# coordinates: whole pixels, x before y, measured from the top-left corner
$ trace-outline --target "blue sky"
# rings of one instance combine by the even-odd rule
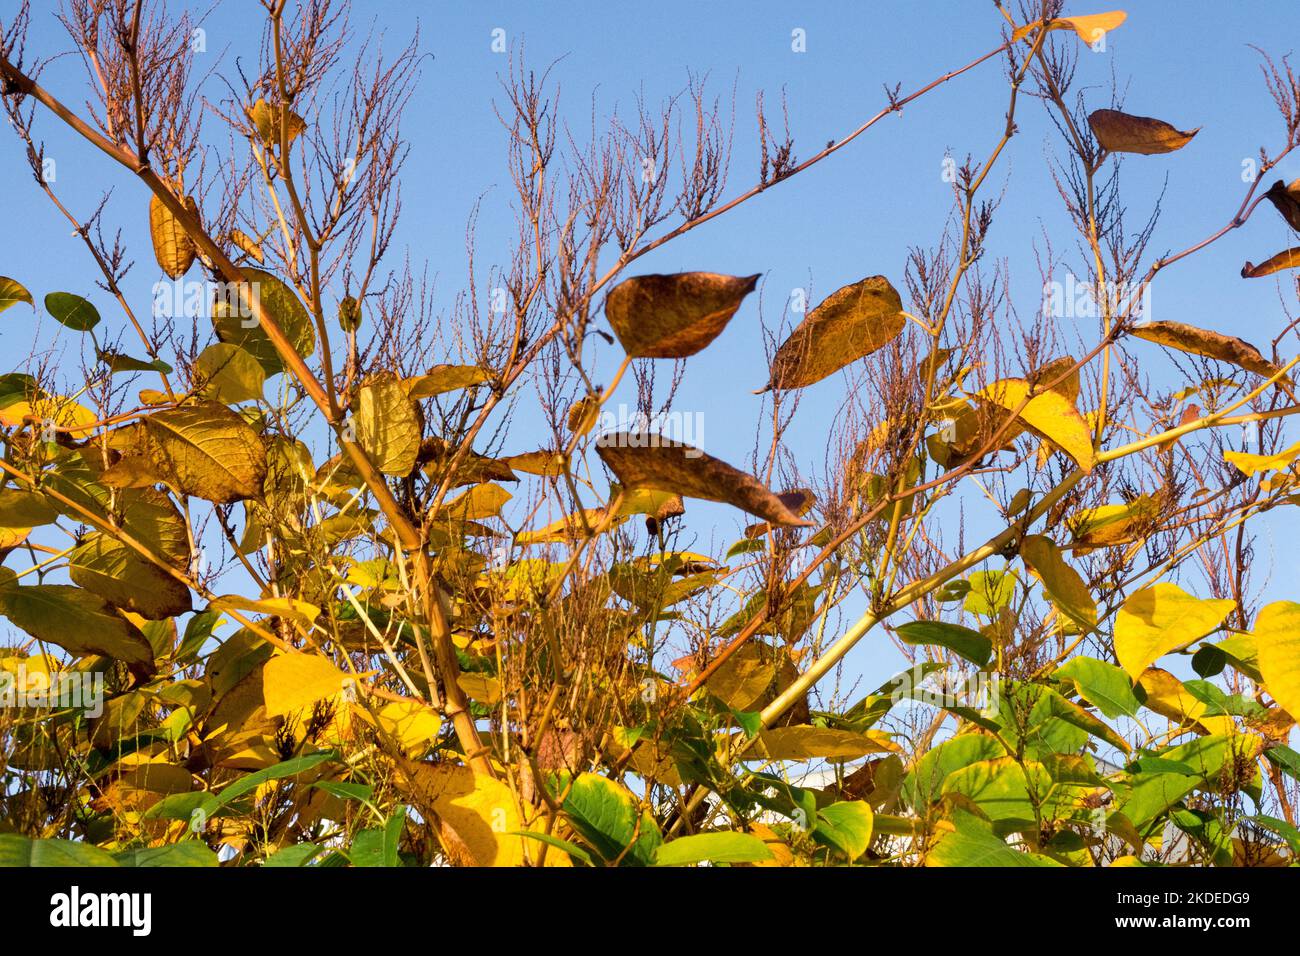
[[[756,91],[765,89],[770,113],[778,113],[781,90],[787,95],[797,154],[802,160],[882,107],[884,82],[909,91],[999,45],[1001,16],[984,0],[910,0],[802,4],[708,0],[632,3],[544,2],[356,2],[352,19],[359,29],[372,20],[396,48],[419,24],[426,60],[404,124],[413,149],[404,176],[405,215],[392,263],[407,249],[416,262],[427,260],[446,298],[465,283],[465,220],[481,196],[480,268],[508,255],[512,221],[503,131],[492,110],[508,58],[491,51],[492,30],[502,28],[536,69],[555,63],[564,112],[580,137],[589,129],[593,90],[597,114],[633,108],[639,91],[653,104],[682,89],[689,71],[708,74],[710,89],[728,99],[735,83],[737,119],[728,196],[747,188],[758,176],[752,105]],[[934,244],[952,205],[951,191],[940,175],[945,155],[984,157],[1000,135],[1007,96],[1003,66],[992,60],[888,118],[835,157],[638,262],[632,272],[708,271],[764,275],[764,317],[776,322],[788,290],[811,283],[813,301],[865,275],[886,274],[901,289],[907,249]],[[1183,248],[1222,227],[1244,195],[1243,162],[1280,141],[1282,125],[1264,88],[1251,42],[1278,56],[1291,52],[1297,21],[1292,3],[1130,0],[1123,4],[1067,5],[1067,13],[1089,13],[1122,5],[1130,16],[1101,53],[1082,51],[1075,85],[1087,86],[1089,109],[1109,105],[1111,72],[1125,91],[1126,110],[1202,131],[1188,147],[1174,155],[1127,159],[1124,180],[1130,215],[1143,218],[1167,181],[1164,212],[1149,249],[1152,255]],[[1230,331],[1263,347],[1285,321],[1276,282],[1238,279],[1239,268],[1294,243],[1281,218],[1265,206],[1248,226],[1167,273],[1152,292],[1157,316]],[[1040,105],[1027,101],[991,191],[1012,177],[990,239],[989,255],[1007,259],[1021,316],[1031,316],[1042,293],[1032,243],[1046,232],[1061,249],[1074,243],[1043,159],[1056,134]],[[676,407],[705,413],[704,445],[712,454],[738,462],[748,459],[763,402],[750,392],[766,379],[756,296],[749,299],[717,344],[690,362]],[[0,179],[6,228],[0,241],[0,273],[24,282],[38,297],[57,289],[88,293],[89,255],[30,180],[15,137],[0,137]],[[37,127],[58,164],[56,189],[69,206],[84,215],[111,183],[108,222],[120,224],[137,263],[127,286],[143,311],[157,274],[147,240],[144,189],[109,161],[72,139],[46,114]],[[801,467],[821,467],[828,421],[838,410],[844,382],[837,376],[809,389],[794,430]],[[255,37],[246,24],[261,11],[255,0],[225,0],[205,23],[209,58],[255,55]],[[1260,520],[1259,561],[1273,560],[1276,586],[1295,584],[1287,550],[1273,548],[1291,522],[1274,514]],[[69,46],[46,1],[36,0],[30,48],[48,54]],[[0,346],[13,360],[29,351],[29,312],[16,308],[0,318]],[[82,67],[68,56],[48,69],[44,83],[75,106],[81,102]],[[696,509],[705,542],[713,520],[724,547],[746,519],[712,507]],[[853,665],[873,674],[893,673],[898,657],[861,652]],[[1293,156],[1271,178],[1300,177],[1300,156]],[[806,53],[790,49],[794,29],[806,31]],[[122,321],[94,294],[113,327]],[[632,400],[627,383],[613,402]],[[1152,349],[1153,369],[1168,368]]]

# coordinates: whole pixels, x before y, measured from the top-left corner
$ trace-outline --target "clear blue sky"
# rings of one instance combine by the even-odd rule
[[[727,98],[736,83],[736,137],[729,195],[751,185],[757,174],[752,104],[757,90],[767,90],[770,113],[786,90],[797,155],[804,159],[881,108],[883,82],[912,89],[998,45],[1001,17],[985,0],[907,0],[802,4],[710,0],[613,3],[534,0],[400,3],[358,0],[353,19],[359,28],[372,19],[397,48],[418,22],[427,59],[404,126],[413,148],[404,179],[405,218],[398,239],[417,262],[427,259],[447,297],[465,282],[464,225],[475,199],[484,197],[478,229],[481,266],[502,261],[513,226],[502,129],[491,109],[507,61],[489,48],[495,27],[526,46],[527,62],[539,69],[557,59],[565,112],[580,135],[589,129],[593,89],[598,113],[632,109],[638,90],[653,104],[682,88],[689,70],[710,75],[710,88]],[[790,289],[812,283],[812,301],[866,275],[883,273],[901,288],[907,248],[934,244],[951,206],[951,192],[939,175],[944,154],[984,156],[998,137],[1007,100],[1003,65],[994,60],[908,107],[826,162],[636,264],[635,272],[709,271],[765,275],[764,316],[774,322]],[[1130,17],[1101,53],[1082,51],[1076,83],[1090,86],[1090,108],[1108,105],[1111,72],[1127,87],[1126,110],[1203,130],[1187,148],[1171,156],[1130,158],[1124,185],[1131,216],[1143,218],[1167,177],[1168,191],[1150,252],[1180,249],[1216,230],[1231,216],[1243,195],[1242,161],[1279,142],[1282,126],[1264,90],[1252,42],[1279,56],[1292,51],[1300,20],[1291,1],[1104,1],[1067,5],[1067,13],[1089,13],[1123,5]],[[1284,321],[1276,283],[1238,279],[1239,267],[1294,243],[1281,218],[1265,207],[1252,224],[1164,276],[1152,294],[1158,317],[1206,325],[1264,345]],[[1040,105],[1026,102],[997,180],[1010,173],[1013,185],[994,224],[989,253],[1010,262],[1012,285],[1022,315],[1031,315],[1041,293],[1032,244],[1045,228],[1060,249],[1074,243],[1042,158],[1055,132]],[[719,341],[690,364],[676,407],[706,413],[704,445],[719,457],[743,462],[752,448],[765,367],[755,296],[751,298]],[[15,138],[0,138],[5,231],[0,242],[0,273],[23,281],[38,297],[57,289],[88,293],[92,265],[83,247],[30,181]],[[44,117],[38,126],[59,166],[56,188],[72,209],[86,214],[107,184],[116,185],[107,221],[121,224],[137,264],[128,286],[142,305],[157,274],[147,240],[144,188]],[[256,35],[246,25],[261,12],[254,0],[225,0],[206,23],[209,57],[231,70],[236,56],[255,56]],[[810,389],[795,427],[801,467],[820,468],[829,417],[836,413],[843,384],[837,376]],[[1291,589],[1296,577],[1281,532],[1287,519],[1264,516],[1258,560],[1274,560],[1276,585]],[[46,0],[36,0],[30,48],[45,54],[70,47]],[[0,318],[0,345],[14,362],[27,353],[29,312],[20,307]],[[69,56],[46,72],[46,85],[75,105],[81,103],[82,66]],[[716,517],[724,546],[745,519],[724,511],[696,508],[695,515]],[[895,670],[893,652],[858,664],[872,674]],[[806,30],[807,52],[791,52],[791,30]],[[1299,155],[1277,172],[1288,181],[1300,175]],[[92,296],[110,316],[105,295]]]

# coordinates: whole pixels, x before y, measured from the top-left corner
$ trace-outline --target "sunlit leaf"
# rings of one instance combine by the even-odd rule
[[[774,524],[789,527],[809,527],[811,523],[798,517],[774,494],[751,476],[697,449],[656,436],[623,432],[602,436],[598,444],[598,453],[622,485],[629,490],[648,488],[685,496],[723,502],[739,508]]]
[[[1161,120],[1133,115],[1110,109],[1095,110],[1089,117],[1089,124],[1100,145],[1108,151],[1144,154],[1158,154],[1172,152],[1185,146],[1199,132],[1199,127],[1187,132],[1181,131]]]
[[[759,276],[738,277],[700,272],[689,272],[669,275],[656,274],[633,277],[622,281],[609,292],[605,305],[606,315],[627,354],[634,358],[681,358],[696,354],[707,346],[720,334],[757,282]]]
[[[25,302],[34,308],[34,301],[30,292],[20,283],[10,277],[0,276],[0,314],[19,302]]]
[[[1282,251],[1272,256],[1260,264],[1256,265],[1248,261],[1242,268],[1241,272],[1242,278],[1253,278],[1265,276],[1287,269],[1300,268],[1300,247],[1294,247]]]
[[[1258,647],[1258,662],[1267,690],[1282,708],[1292,715],[1300,714],[1300,602],[1278,601],[1265,606],[1257,615],[1252,632]]]
[[[1097,607],[1079,573],[1064,561],[1058,547],[1051,539],[1041,535],[1029,535],[1022,540],[1020,550],[1021,557],[1039,579],[1057,609],[1081,627],[1092,629],[1097,625]]]
[[[981,390],[978,397],[1018,414],[1020,421],[1061,448],[1085,471],[1091,470],[1095,461],[1091,429],[1072,402],[1055,390],[1047,390],[1030,397],[1031,385],[1025,380],[1012,378],[992,383]]]
[[[768,383],[763,390],[801,388],[821,380],[849,364],[880,349],[899,335],[906,323],[899,294],[884,276],[872,276],[838,290],[812,310],[779,347],[773,359]]]
[[[263,672],[263,691],[267,715],[271,717],[288,715],[340,693],[350,678],[342,672],[326,657],[310,653],[287,653],[274,656],[266,663]]]
[[[1190,643],[1217,628],[1237,604],[1232,600],[1195,598],[1173,583],[1161,582],[1137,592],[1128,598],[1115,616],[1114,639],[1116,654],[1125,671],[1136,680],[1148,666],[1166,653]]]
[[[422,434],[419,415],[415,406],[400,382],[390,378],[382,378],[359,388],[354,414],[357,441],[367,453],[377,469],[384,474],[404,477],[414,469],[419,452]]]
[[[217,503],[225,503],[260,496],[267,469],[266,449],[257,433],[238,415],[219,403],[205,402],[155,412],[141,419],[153,467],[181,492]]]
[[[1164,346],[1230,363],[1264,377],[1271,377],[1280,371],[1278,367],[1264,358],[1255,347],[1239,338],[1173,321],[1149,321],[1132,328],[1132,335]]]

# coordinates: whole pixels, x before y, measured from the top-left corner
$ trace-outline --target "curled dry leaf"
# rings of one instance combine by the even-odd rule
[[[1269,199],[1292,228],[1300,232],[1300,178],[1287,185],[1281,180],[1276,181],[1264,195]]]
[[[872,276],[837,290],[810,312],[778,349],[772,363],[768,384],[761,390],[801,388],[821,380],[853,362],[878,350],[898,336],[906,323],[899,294],[884,276]]]
[[[634,358],[681,358],[696,354],[710,344],[721,332],[758,281],[759,274],[741,277],[702,272],[689,272],[676,274],[652,274],[628,278],[610,290],[605,303],[606,315],[627,354]]]
[[[1294,247],[1278,253],[1256,266],[1248,261],[1241,270],[1241,277],[1246,278],[1254,278],[1264,276],[1287,269],[1300,268],[1300,247]]]
[[[784,492],[777,495],[778,499],[792,512],[801,518],[815,505],[816,495],[809,489],[803,488]],[[744,535],[747,539],[755,539],[763,537],[772,527],[766,522],[748,526],[745,530]]]
[[[196,246],[180,221],[157,195],[153,194],[150,199],[149,208],[150,233],[156,260],[160,268],[173,280],[180,278],[190,269],[197,255]],[[197,219],[199,214],[198,205],[192,197],[186,196],[183,200],[184,207]]]
[[[1233,364],[1246,370],[1265,377],[1271,377],[1279,371],[1278,366],[1266,360],[1254,346],[1242,339],[1172,321],[1149,321],[1133,328],[1132,334],[1145,340],[1193,354],[1197,354]]]
[[[1089,123],[1100,145],[1108,151],[1151,155],[1172,152],[1185,146],[1199,130],[1199,128],[1184,132],[1161,120],[1127,114],[1116,110],[1100,109],[1089,115]]]
[[[809,527],[811,523],[801,519],[779,498],[751,476],[693,447],[674,442],[657,435],[620,432],[602,436],[598,443],[598,454],[627,490],[646,488],[730,504],[773,524],[788,527]]]

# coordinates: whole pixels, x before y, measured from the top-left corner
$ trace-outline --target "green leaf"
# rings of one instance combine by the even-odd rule
[[[578,860],[589,866],[595,865],[590,855],[583,848],[572,842],[544,833],[532,831],[512,831],[509,835],[524,837],[534,839],[561,850],[573,858]]]
[[[89,844],[61,839],[32,839],[16,834],[0,834],[0,867],[114,867],[119,865],[112,855],[100,848]]]
[[[357,441],[367,453],[377,469],[387,475],[406,476],[414,469],[421,442],[420,420],[415,406],[400,382],[387,377],[363,386],[358,391],[355,409],[355,424]]]
[[[1063,865],[1046,856],[1018,851],[995,834],[989,824],[968,813],[956,813],[953,818],[956,829],[943,835],[927,855],[925,863],[926,867],[1055,867]]]
[[[296,352],[305,359],[315,350],[315,331],[311,316],[294,291],[278,278],[262,270],[245,267],[243,271],[251,285],[242,285],[228,296],[218,293],[214,299],[212,317],[216,334],[221,341],[240,347],[254,356],[269,376],[282,371],[284,366],[270,338],[257,320],[250,296],[250,290],[255,293],[262,306],[280,328]]]
[[[814,839],[841,852],[852,861],[863,855],[869,848],[873,834],[874,818],[871,806],[864,799],[834,803],[817,811],[817,822],[811,833]]]
[[[327,761],[337,759],[336,751],[330,750],[293,758],[252,773],[236,781],[221,791],[217,799],[216,809],[227,805],[242,795],[253,791],[264,783],[298,775],[314,768]]]
[[[0,588],[0,612],[18,627],[40,640],[57,645],[75,656],[99,654],[130,664],[147,664],[153,660],[153,648],[137,627],[121,616],[102,598],[78,587],[66,585],[41,584]]]
[[[81,332],[87,331],[99,324],[101,318],[95,306],[82,296],[64,292],[55,292],[47,295],[44,300],[45,308],[50,315],[66,327]]]
[[[172,366],[160,359],[152,360],[144,360],[110,350],[98,352],[99,359],[106,364],[112,373],[131,372],[160,372],[164,374],[171,374],[173,370]]]
[[[152,454],[152,466],[181,492],[221,504],[260,496],[267,471],[266,449],[256,431],[236,413],[218,403],[204,402],[160,411],[143,418],[146,442]]]
[[[983,734],[970,733],[955,737],[926,752],[905,779],[901,792],[905,801],[918,813],[923,813],[928,805],[938,800],[946,780],[952,773],[978,761],[991,760],[1006,755],[1005,750],[993,737]]]
[[[651,865],[655,851],[662,841],[658,827],[647,811],[638,815],[636,799],[629,791],[608,779],[593,773],[583,773],[574,780],[562,808],[574,831],[608,864],[621,857],[623,865]]]
[[[1013,571],[976,571],[969,576],[970,589],[965,598],[964,608],[968,613],[992,617],[1002,608],[1008,605],[1014,595],[1017,582],[1017,578]]]
[[[1107,718],[1114,719],[1121,715],[1136,716],[1140,705],[1133,691],[1132,683],[1122,670],[1114,665],[1089,657],[1074,657],[1055,671],[1054,676],[1068,678],[1073,682],[1084,699],[1098,708]]]
[[[300,843],[278,849],[263,860],[262,865],[266,867],[295,868],[305,866],[314,858],[325,852],[325,848],[313,843]]]
[[[761,839],[749,834],[728,831],[685,836],[659,846],[654,853],[653,866],[674,866],[689,865],[706,861],[718,863],[741,863],[766,861],[772,858],[770,851]]]
[[[1116,655],[1125,670],[1135,682],[1149,666],[1166,653],[1197,640],[1217,628],[1236,605],[1234,601],[1215,599],[1202,600],[1194,597],[1172,583],[1162,582],[1132,594],[1116,614],[1114,628],[1114,642]]]
[[[152,848],[135,848],[114,854],[114,858],[120,866],[129,867],[216,867],[219,863],[217,855],[205,844],[195,838],[176,843]]]
[[[25,302],[34,308],[34,302],[31,293],[17,281],[8,277],[0,276],[0,313],[20,302]]]
[[[939,621],[914,621],[900,625],[895,630],[901,640],[910,645],[934,645],[946,648],[981,667],[986,666],[992,655],[992,641],[978,631],[958,625]]]
[[[226,404],[231,404],[262,399],[266,373],[262,366],[252,354],[233,344],[218,342],[209,346],[198,355],[194,364],[194,375],[198,392],[205,397]]]

